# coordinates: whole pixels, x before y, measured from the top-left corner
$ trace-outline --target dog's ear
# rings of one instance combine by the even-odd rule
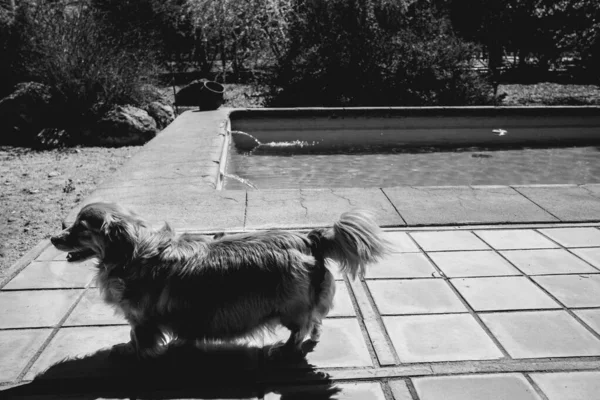
[[[136,225],[134,220],[129,220],[126,215],[112,214],[109,213],[105,215],[101,230],[101,231],[110,244],[111,249],[117,251],[122,254],[132,254],[136,241]]]

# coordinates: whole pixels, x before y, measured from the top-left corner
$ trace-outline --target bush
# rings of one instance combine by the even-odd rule
[[[145,104],[155,97],[148,90],[149,78],[153,71],[154,61],[153,54],[146,51],[140,51],[110,35],[105,34],[106,30],[101,18],[91,9],[81,4],[72,7],[67,1],[49,1],[19,2],[14,23],[13,40],[16,44],[12,64],[20,73],[19,80],[38,81],[51,87],[64,104],[65,115],[61,122],[66,125],[77,125],[88,122],[117,104]]]
[[[272,90],[270,102],[271,106],[370,106],[393,105],[453,105],[486,104],[492,102],[492,88],[487,81],[468,67],[478,49],[454,36],[448,21],[427,2],[415,2],[405,7],[402,2],[363,0],[314,0],[297,9],[297,14],[290,26],[290,45],[280,61],[273,79],[268,82]]]

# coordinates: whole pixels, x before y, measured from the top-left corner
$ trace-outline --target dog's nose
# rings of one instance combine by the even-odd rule
[[[58,243],[58,238],[56,237],[51,237],[50,240],[53,245],[56,245],[57,241]]]

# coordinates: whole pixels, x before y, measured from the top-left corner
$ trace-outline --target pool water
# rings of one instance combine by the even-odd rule
[[[600,183],[600,147],[533,148],[499,149],[469,148],[465,149],[417,149],[411,150],[387,149],[383,152],[350,151],[346,153],[321,153],[311,154],[305,150],[295,154],[289,150],[248,153],[236,150],[232,145],[227,162],[227,174],[247,181],[259,189],[275,188],[280,189],[305,188],[359,187],[427,186],[484,185],[563,184]],[[224,189],[249,189],[248,185],[230,177],[225,177]]]

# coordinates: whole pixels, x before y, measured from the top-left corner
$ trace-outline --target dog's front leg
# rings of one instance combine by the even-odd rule
[[[163,346],[164,342],[164,338],[163,334],[157,326],[153,324],[145,323],[147,324],[133,325],[130,334],[131,342],[139,359],[145,359],[154,358],[164,352],[167,346]]]

